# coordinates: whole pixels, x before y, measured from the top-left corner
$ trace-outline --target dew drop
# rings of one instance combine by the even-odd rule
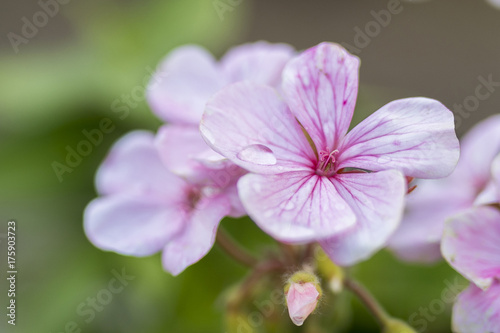
[[[215,195],[218,191],[218,189],[212,186],[206,186],[201,189],[201,194],[204,196],[209,197]]]
[[[263,145],[259,144],[254,144],[246,147],[241,151],[237,155],[238,158],[243,161],[252,163],[260,165],[276,165],[277,160],[273,153],[271,149]]]
[[[377,159],[377,163],[382,164],[386,164],[390,162],[391,162],[391,158],[386,156],[382,156]]]

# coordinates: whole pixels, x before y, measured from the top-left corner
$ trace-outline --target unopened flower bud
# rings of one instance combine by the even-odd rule
[[[299,271],[292,275],[287,282],[284,289],[290,318],[295,325],[301,326],[307,317],[315,310],[322,293],[321,287],[318,278],[312,273],[304,271]]]
[[[383,333],[416,333],[416,331],[406,323],[403,321],[398,319],[394,319],[390,318],[385,324],[384,328]]]

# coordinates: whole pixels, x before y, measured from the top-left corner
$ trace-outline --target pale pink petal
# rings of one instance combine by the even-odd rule
[[[290,287],[286,295],[286,299],[289,315],[294,324],[298,326],[302,326],[302,325],[307,318],[316,308],[320,295],[315,285],[309,282],[310,283],[291,283]]]
[[[208,150],[213,151],[207,145],[201,136],[198,127],[194,126],[176,125],[166,125],[160,128],[156,137],[155,144],[166,167],[175,174],[191,178],[196,176],[200,163],[196,158]],[[224,158],[219,155],[222,160]]]
[[[309,170],[314,167],[315,157],[313,151],[295,118],[273,88],[248,82],[240,82],[227,87],[218,92],[208,103],[200,125],[200,130],[206,141],[213,149],[240,166],[252,172],[271,174],[294,170]]]
[[[187,178],[192,182],[207,182],[216,185],[221,188],[227,186],[233,179],[238,177],[245,173],[244,170],[234,164],[226,158],[212,150],[204,141],[199,131],[198,127],[177,125],[164,125],[159,131],[156,137],[155,143],[161,158],[168,170],[176,174]]]
[[[216,91],[228,83],[212,55],[203,48],[192,45],[180,47],[172,51],[161,64],[151,80],[147,90],[147,99],[152,109],[156,115],[165,121],[181,124],[198,124],[206,102]]]
[[[357,98],[359,59],[349,53],[339,45],[330,43],[322,43],[305,51],[288,63],[283,73],[283,88],[289,107],[310,136],[315,144],[318,151],[323,150],[329,152],[336,148],[347,131],[349,127]]]
[[[248,215],[240,199],[237,187],[237,182],[236,182],[225,188],[223,194],[229,201],[231,206],[231,210],[228,214],[228,216],[237,218],[242,217],[246,215]]]
[[[400,258],[408,261],[425,262],[431,262],[441,259],[440,243],[446,219],[470,207],[474,201],[475,190],[454,177],[448,177],[443,179],[431,180],[421,180],[411,184],[417,185],[416,189],[406,197],[406,210],[401,224],[390,240],[388,246]]]
[[[500,9],[500,0],[488,0],[486,1],[496,9]]]
[[[493,333],[500,332],[500,282],[495,282],[486,292],[472,284],[464,291],[459,295],[453,309],[453,331],[463,333]]]
[[[491,175],[490,170],[491,164],[494,159],[500,152],[500,115],[496,115],[488,118],[475,126],[463,137],[461,145],[461,159],[459,165],[460,171],[467,176],[463,180],[473,182],[477,188],[484,188],[490,179]]]
[[[165,203],[159,198],[133,195],[126,193],[96,199],[87,206],[84,215],[84,227],[86,235],[94,245],[102,249],[116,252],[121,254],[137,256],[145,256],[153,254],[161,250],[165,245],[181,228],[185,214],[180,205],[173,203]]]
[[[259,227],[276,239],[285,242],[302,242],[313,241],[334,235],[352,226],[355,222],[355,217],[351,209],[338,193],[330,179],[306,172],[289,172],[278,175],[265,175],[249,174],[242,177],[238,183],[240,197],[248,213]]]
[[[474,206],[485,205],[491,204],[500,202],[499,201],[499,191],[498,184],[495,180],[490,180],[485,186],[482,190],[477,196],[474,202]]]
[[[178,194],[177,189],[185,184],[182,180],[169,172],[164,166],[154,145],[154,134],[144,131],[135,131],[126,135],[114,144],[109,153],[97,172],[96,179],[96,186],[99,194],[104,195],[119,193],[126,191],[139,191],[145,193],[153,192],[158,193],[167,198],[176,198]]]
[[[241,45],[233,48],[228,51],[221,60],[221,65],[227,78],[232,82],[247,80],[257,83],[276,86],[280,83],[282,71],[285,65],[295,52],[293,48],[286,44],[273,44],[262,41]]]
[[[393,170],[374,173],[357,173],[337,175],[332,181],[340,195],[356,214],[356,225],[345,231],[328,239],[321,240],[320,244],[324,250],[334,262],[340,265],[351,265],[368,258],[384,246],[399,224],[402,216],[404,204],[404,197],[406,190],[406,180],[400,172]]]
[[[180,233],[166,245],[163,251],[162,256],[163,267],[173,275],[178,275],[189,266],[197,262],[207,254],[214,244],[218,226],[221,220],[230,210],[230,205],[227,199],[222,196],[217,196],[213,197],[203,197],[189,216],[184,230]]]
[[[494,186],[494,190],[496,191],[497,195],[497,202],[500,202],[500,153],[494,160],[491,166],[492,179],[491,180]]]
[[[206,148],[204,151],[193,157],[199,163],[204,166],[211,169],[220,169],[225,168],[229,165],[235,165],[226,158],[209,147],[203,139],[199,131],[199,128],[197,128],[198,134],[201,139],[205,144]]]
[[[446,224],[441,245],[442,254],[452,267],[467,278],[475,283],[479,288],[487,288],[495,278],[500,278],[500,211],[496,208],[485,206],[470,209],[466,212],[453,217]]]
[[[348,133],[340,149],[339,162],[338,168],[349,167],[361,168],[374,171],[396,169],[408,176],[419,178],[440,178],[449,175],[455,167],[459,157],[459,143],[454,130],[453,113],[440,103],[434,100],[425,98],[409,98],[391,102],[374,113],[363,121]]]

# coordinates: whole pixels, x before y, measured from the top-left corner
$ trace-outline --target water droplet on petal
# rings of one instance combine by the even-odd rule
[[[202,188],[201,191],[200,191],[203,196],[209,197],[215,195],[218,191],[218,189],[212,186],[206,186]]]
[[[276,165],[277,160],[273,153],[271,149],[263,145],[259,144],[254,144],[246,147],[241,151],[237,155],[238,158],[243,161],[252,163],[260,165]]]
[[[382,156],[377,159],[377,163],[382,164],[386,164],[390,162],[391,162],[391,158],[387,156]]]

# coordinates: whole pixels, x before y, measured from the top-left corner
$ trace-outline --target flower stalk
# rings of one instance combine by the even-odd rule
[[[361,300],[368,310],[370,311],[381,327],[385,327],[387,323],[391,320],[391,318],[380,304],[370,292],[360,283],[346,277],[344,281],[344,286],[348,289]]]
[[[238,262],[245,266],[252,268],[256,266],[258,262],[256,258],[240,245],[223,229],[219,227],[219,231],[217,232],[216,241],[220,248],[224,250],[228,255]]]

